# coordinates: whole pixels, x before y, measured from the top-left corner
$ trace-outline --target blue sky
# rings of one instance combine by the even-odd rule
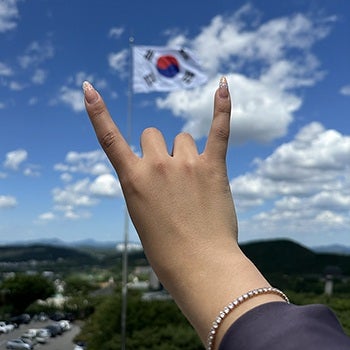
[[[287,237],[309,246],[339,243],[349,245],[350,227],[350,125],[349,118],[350,96],[350,2],[346,0],[252,1],[179,1],[167,4],[162,1],[105,1],[79,0],[68,2],[56,0],[0,0],[0,243],[55,238],[70,241],[91,238],[102,241],[119,241],[123,239],[124,221],[124,203],[118,182],[95,138],[84,109],[81,85],[84,80],[90,80],[104,97],[114,118],[124,133],[127,129],[129,50],[129,36],[135,37],[135,45],[182,46],[194,51],[208,77],[207,84],[193,90],[164,93],[133,94],[131,145],[139,152],[139,135],[145,127],[155,126],[164,133],[170,149],[175,135],[182,130],[192,133],[201,150],[210,124],[213,94],[221,75],[227,75],[233,100],[233,107],[228,164],[229,177],[238,212],[241,241]],[[130,239],[137,242],[137,235],[131,227]]]

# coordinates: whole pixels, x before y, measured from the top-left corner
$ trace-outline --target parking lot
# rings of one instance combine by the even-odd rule
[[[62,333],[62,335],[58,335],[54,337],[49,338],[45,344],[39,344],[39,343],[34,346],[34,349],[47,350],[73,350],[75,346],[73,342],[74,337],[79,333],[80,329],[79,325],[75,323],[71,323],[71,329]],[[6,349],[6,344],[8,340],[18,338],[29,329],[38,328],[43,328],[48,325],[53,323],[53,321],[50,320],[46,321],[32,321],[28,324],[24,324],[10,332],[6,334],[0,334],[0,350]]]

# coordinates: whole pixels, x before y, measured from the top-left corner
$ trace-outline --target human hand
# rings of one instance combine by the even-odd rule
[[[162,134],[155,128],[146,128],[141,137],[142,157],[137,156],[132,150],[113,121],[101,97],[90,83],[84,81],[85,105],[99,142],[110,160],[118,175],[123,191],[131,218],[139,235],[149,262],[165,287],[194,326],[204,341],[211,322],[223,305],[234,295],[239,295],[248,290],[267,283],[240,251],[237,242],[237,221],[226,169],[226,157],[230,126],[231,101],[226,79],[222,78],[214,97],[214,108],[212,124],[204,151],[199,154],[193,138],[188,133],[181,133],[175,137],[172,154],[168,153]]]
[[[155,128],[146,129],[142,134],[141,143],[143,154],[141,158],[135,155],[113,122],[101,98],[93,88],[85,82],[86,107],[99,140],[117,173],[125,196],[129,212],[151,263],[160,277],[167,272],[167,264],[171,265],[185,255],[193,254],[193,250],[211,249],[216,250],[218,245],[231,246],[235,243],[237,236],[237,223],[226,168],[226,154],[229,135],[231,104],[226,79],[222,78],[218,89],[215,94],[214,115],[210,132],[204,152],[199,154],[193,139],[188,133],[181,133],[175,138],[172,155],[168,153],[162,134]],[[89,103],[89,98],[98,98],[94,103]]]

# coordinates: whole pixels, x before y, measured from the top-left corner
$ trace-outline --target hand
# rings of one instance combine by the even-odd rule
[[[206,147],[203,153],[199,155],[193,138],[188,133],[180,133],[174,141],[173,153],[169,156],[162,133],[153,128],[146,129],[142,134],[141,143],[143,154],[142,159],[135,155],[113,122],[102,100],[89,84],[86,90],[86,107],[96,131],[97,136],[119,177],[127,203],[129,212],[150,261],[160,277],[168,273],[168,266],[190,254],[194,254],[193,250],[218,249],[218,245],[225,247],[235,245],[237,238],[237,222],[228,180],[225,160],[229,135],[231,106],[226,79],[215,95],[214,116]],[[98,98],[96,102],[91,104],[87,100],[92,97]]]
[[[230,126],[231,101],[226,79],[222,78],[214,98],[214,110],[212,123],[204,152],[199,154],[193,139],[188,133],[181,133],[175,137],[172,154],[168,154],[163,135],[155,128],[146,129],[141,136],[142,158],[138,157],[131,149],[112,119],[101,97],[91,84],[84,82],[85,104],[99,142],[116,170],[121,184],[131,218],[138,233],[148,259],[162,283],[194,326],[204,341],[211,323],[220,309],[235,297],[253,288],[269,285],[240,250],[237,241],[237,221],[226,169],[226,156]],[[247,308],[242,306],[242,313]]]

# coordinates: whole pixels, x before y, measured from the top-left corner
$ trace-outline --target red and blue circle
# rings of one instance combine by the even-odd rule
[[[177,60],[174,56],[166,55],[158,58],[156,66],[159,73],[168,78],[172,78],[176,76],[179,72],[180,71],[179,64]]]

